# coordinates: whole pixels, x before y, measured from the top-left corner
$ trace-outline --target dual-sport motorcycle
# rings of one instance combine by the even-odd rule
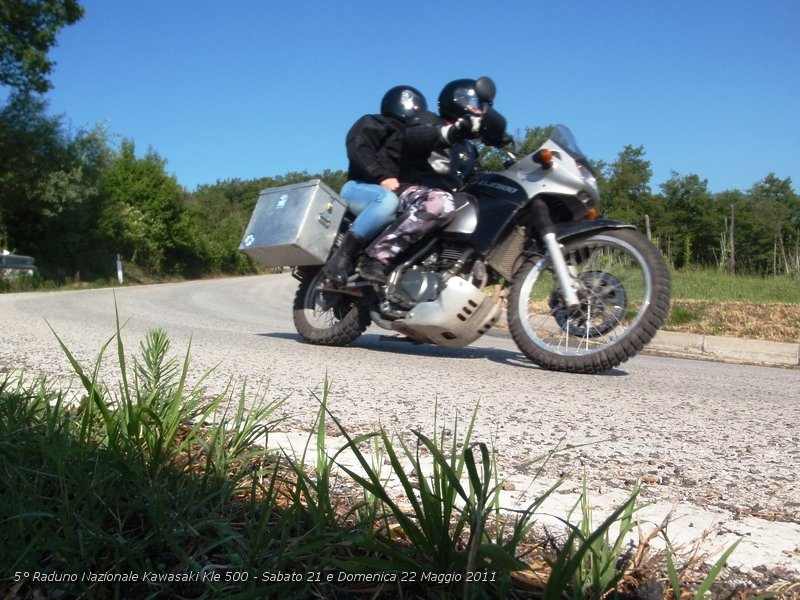
[[[398,260],[384,285],[375,285],[354,274],[342,287],[327,279],[321,264],[294,268],[293,274],[300,282],[293,304],[293,320],[299,334],[310,343],[336,346],[352,343],[371,324],[402,334],[412,341],[452,348],[466,346],[499,324],[505,310],[511,337],[524,355],[545,369],[578,373],[595,373],[608,370],[635,356],[651,340],[666,318],[670,303],[670,274],[659,250],[631,225],[598,217],[599,191],[594,170],[568,128],[558,125],[535,153],[520,157],[507,149],[510,158],[504,171],[486,174],[463,189],[474,198],[459,208],[449,226],[425,238]],[[330,251],[334,251],[354,217],[346,214]]]

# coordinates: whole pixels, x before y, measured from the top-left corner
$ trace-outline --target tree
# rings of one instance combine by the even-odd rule
[[[713,264],[720,230],[724,218],[717,213],[717,205],[712,201],[712,197],[707,188],[708,181],[694,174],[682,176],[672,171],[670,180],[660,185],[664,197],[665,213],[669,215],[668,223],[662,224],[660,230],[671,237],[674,243],[681,243],[685,249],[682,255],[682,266],[689,267],[697,258],[701,264]]]
[[[45,115],[46,104],[40,97],[27,93],[15,92],[0,113],[0,242],[4,247],[34,256],[41,272],[48,278],[74,277],[80,272],[92,276],[101,272],[101,261],[105,259],[105,244],[99,239],[96,224],[99,212],[99,177],[109,158],[106,132],[101,127],[91,131],[67,131],[60,118]]]
[[[187,200],[187,209],[197,236],[198,251],[203,259],[205,269],[212,274],[225,273],[245,274],[254,271],[253,264],[238,248],[261,189],[272,186],[272,182],[263,180],[247,181],[232,179],[198,187]],[[209,223],[214,223],[214,227],[208,227]]]
[[[722,223],[717,224],[720,237],[720,257],[718,265],[726,270],[730,275],[735,275],[739,267],[738,263],[741,258],[741,249],[739,241],[742,234],[740,227],[743,211],[747,210],[748,203],[746,195],[738,190],[728,190],[715,195],[713,200],[716,205],[716,213],[722,216]]]
[[[100,193],[100,178],[111,157],[106,131],[100,126],[93,130],[79,132],[67,142],[66,159],[61,168],[50,172],[38,183],[37,193],[47,204],[58,209],[44,222],[44,235],[39,245],[37,260],[52,276],[61,279],[68,277],[72,279],[105,277],[112,276],[114,269],[114,255],[110,248],[110,241],[102,235],[97,225],[103,206],[103,199]]]
[[[147,270],[151,275],[180,274],[196,260],[195,241],[184,202],[182,189],[174,177],[167,174],[165,170],[166,161],[151,149],[142,159],[136,158],[134,142],[124,139],[119,151],[103,175],[101,192],[106,201],[100,219],[100,228],[115,244],[115,251]]]
[[[645,152],[642,146],[636,147],[628,145],[618,155],[616,161],[604,169],[599,180],[602,202],[601,211],[607,216],[642,227],[644,223],[645,208],[650,198],[650,189],[649,185],[652,174],[649,161],[644,159]]]
[[[83,16],[84,10],[77,0],[0,0],[0,84],[25,92],[45,93],[51,86],[48,77],[53,66],[47,55],[55,40],[58,31],[65,26],[74,24]]]
[[[39,98],[27,93],[14,93],[0,112],[0,240],[4,245],[21,248],[26,252],[34,252],[37,240],[41,239],[43,221],[59,209],[37,193],[37,187],[47,174],[62,167],[65,161],[66,146],[60,118],[45,115],[46,103]]]
[[[790,178],[781,179],[771,173],[748,191],[753,209],[751,224],[757,241],[754,245],[754,252],[761,269],[776,274],[783,272],[788,273],[794,270],[794,257],[790,257],[792,253],[788,246],[791,241],[800,231],[800,199],[793,191]]]

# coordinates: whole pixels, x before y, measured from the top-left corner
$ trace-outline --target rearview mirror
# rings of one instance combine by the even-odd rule
[[[486,76],[482,76],[476,80],[475,90],[478,96],[481,101],[488,104],[492,103],[496,94],[496,86],[492,79]]]
[[[490,146],[501,147],[505,144],[507,122],[504,116],[493,108],[489,108],[482,116],[481,129],[481,138],[484,143]]]

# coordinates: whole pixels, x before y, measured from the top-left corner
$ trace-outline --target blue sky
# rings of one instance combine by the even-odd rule
[[[51,78],[55,88],[47,94],[51,114],[63,114],[74,128],[90,128],[102,122],[113,135],[133,140],[140,156],[150,148],[167,160],[167,169],[189,192],[199,185],[234,178],[245,179],[303,171],[346,168],[344,137],[351,123],[363,113],[377,112],[384,90],[401,83],[417,86],[434,106],[441,86],[451,79],[491,75],[498,87],[495,107],[507,117],[510,131],[561,122],[572,128],[585,154],[611,163],[625,145],[643,146],[653,171],[653,191],[674,172],[708,179],[709,190],[747,189],[771,172],[800,188],[800,0],[608,0],[561,2],[515,0],[442,2],[361,0],[280,2],[264,0],[81,0],[87,11],[82,21],[61,31],[51,56],[57,63]]]

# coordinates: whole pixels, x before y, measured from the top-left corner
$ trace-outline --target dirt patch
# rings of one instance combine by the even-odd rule
[[[717,303],[713,302],[689,300],[673,300],[669,319],[662,329],[668,331],[743,338],[792,343],[800,343],[800,304]]]

